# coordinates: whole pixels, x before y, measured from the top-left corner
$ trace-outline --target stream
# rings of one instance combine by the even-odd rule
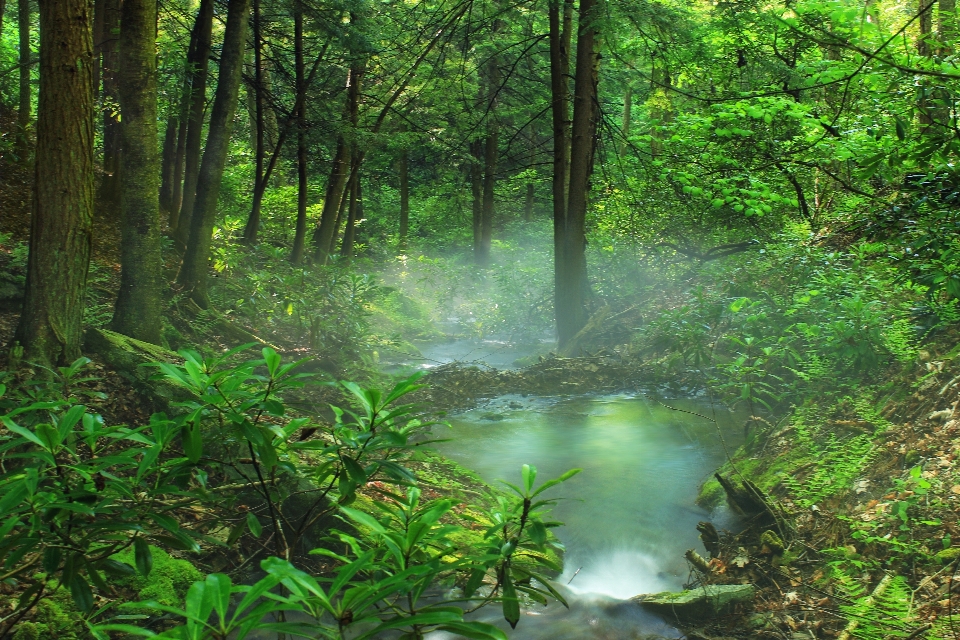
[[[537,466],[539,483],[577,466],[584,471],[552,491],[561,499],[552,514],[565,525],[554,531],[566,548],[564,574],[555,581],[569,589],[570,610],[558,604],[527,609],[510,637],[521,640],[548,639],[678,637],[682,634],[662,620],[622,600],[644,593],[681,589],[689,574],[683,554],[690,547],[704,553],[695,528],[699,520],[712,520],[719,529],[733,524],[733,516],[723,508],[709,512],[694,505],[699,486],[725,459],[717,424],[731,450],[739,444],[736,416],[717,406],[716,421],[669,409],[665,405],[710,416],[715,412],[703,401],[687,399],[658,402],[629,394],[566,398],[502,397],[449,419],[452,429],[441,428],[435,435],[451,439],[436,446],[444,454],[494,484],[501,478],[517,484],[522,463]],[[508,629],[492,606],[482,618]]]

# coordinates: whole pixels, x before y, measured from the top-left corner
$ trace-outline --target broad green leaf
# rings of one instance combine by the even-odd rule
[[[148,544],[143,538],[138,536],[134,540],[135,561],[138,571],[145,577],[149,575],[152,569],[153,563],[152,554]]]
[[[248,512],[246,520],[248,528],[253,536],[259,538],[262,533],[262,527],[256,515],[252,512]]]

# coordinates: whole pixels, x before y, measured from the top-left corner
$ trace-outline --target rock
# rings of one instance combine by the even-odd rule
[[[936,558],[945,564],[952,561],[956,560],[960,555],[960,547],[951,547],[940,551],[936,553]]]
[[[753,585],[707,585],[696,589],[680,592],[666,592],[636,596],[632,600],[647,609],[668,618],[673,618],[685,622],[717,616],[731,612],[736,605],[752,603],[755,593]]]
[[[505,416],[497,413],[490,412],[482,415],[480,419],[488,421],[501,421],[505,419]]]
[[[178,355],[162,347],[137,340],[115,332],[103,329],[89,329],[85,334],[85,350],[99,354],[103,361],[132,383],[140,392],[151,400],[155,410],[176,413],[184,410],[173,406],[173,403],[193,399],[192,394],[185,389],[163,381],[149,379],[159,372],[154,366],[144,366],[154,362],[172,362],[183,361]]]

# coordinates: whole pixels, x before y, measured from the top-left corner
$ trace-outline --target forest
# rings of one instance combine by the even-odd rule
[[[960,639],[960,226],[960,15],[952,0],[0,0],[0,640],[457,639]]]

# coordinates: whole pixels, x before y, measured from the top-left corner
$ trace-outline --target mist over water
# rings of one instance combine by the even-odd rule
[[[450,420],[453,432],[441,428],[436,435],[452,439],[437,446],[445,454],[494,483],[500,478],[517,484],[522,463],[537,466],[539,483],[577,466],[584,471],[553,491],[561,499],[552,514],[565,525],[554,531],[566,547],[564,573],[555,581],[568,589],[572,600],[569,612],[560,605],[528,610],[511,638],[639,638],[651,632],[674,638],[679,634],[664,622],[621,600],[644,593],[681,589],[689,575],[683,552],[692,547],[704,552],[695,527],[700,520],[712,520],[719,528],[730,524],[732,515],[722,510],[711,513],[694,505],[699,484],[725,460],[717,426],[711,420],[676,411],[642,397],[615,395],[568,399],[502,397]],[[715,414],[729,447],[737,446],[738,423],[728,411],[693,400],[673,400],[664,404],[709,416]],[[498,612],[490,611],[483,618],[494,621]]]

